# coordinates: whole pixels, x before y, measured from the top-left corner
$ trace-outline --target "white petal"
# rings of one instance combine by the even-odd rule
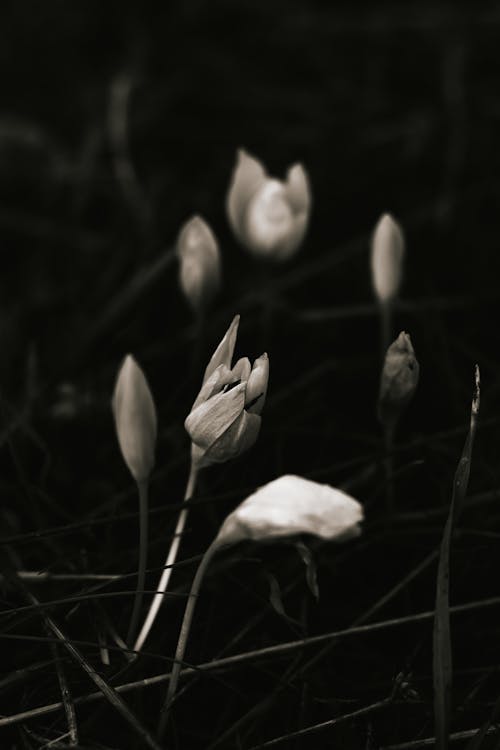
[[[325,539],[343,540],[360,534],[359,524],[363,519],[363,511],[361,505],[351,497],[340,490],[293,475],[286,475],[269,483],[250,496],[232,513],[224,521],[217,538],[221,544],[231,544],[244,539],[263,540],[304,533],[318,536]]]
[[[242,228],[245,213],[249,202],[254,193],[258,190],[266,179],[267,175],[263,166],[260,162],[242,149],[238,150],[238,160],[232,175],[230,186],[227,198],[227,207],[228,217],[232,228],[238,239],[244,243]]]
[[[373,287],[378,299],[382,303],[389,302],[398,294],[402,279],[403,268],[402,268],[404,252],[404,237],[400,225],[388,214],[384,214],[377,223],[372,239],[371,258],[372,279]]]

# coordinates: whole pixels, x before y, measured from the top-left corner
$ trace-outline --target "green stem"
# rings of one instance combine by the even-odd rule
[[[167,556],[162,574],[145,620],[134,646],[134,651],[139,652],[141,649],[153,625],[164,598],[164,594],[168,586],[173,567],[175,563],[189,511],[189,507],[183,507],[179,514],[174,534]],[[193,496],[195,489],[197,480],[198,470],[196,463],[192,461],[189,475],[184,497],[184,502]]]
[[[158,737],[160,741],[164,734],[168,717],[168,712],[174,699],[189,635],[195,608],[200,589],[204,576],[213,556],[220,546],[220,544],[216,538],[207,549],[199,565],[192,584],[186,607],[179,637],[173,666],[170,678],[166,699],[161,709],[158,730]]]
[[[140,530],[139,553],[139,560],[137,586],[131,618],[126,641],[131,646],[137,630],[143,595],[144,594],[148,544],[148,480],[142,480],[137,483],[139,495],[139,520]]]

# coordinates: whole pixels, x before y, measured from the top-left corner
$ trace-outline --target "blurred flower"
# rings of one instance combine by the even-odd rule
[[[363,519],[363,510],[361,504],[342,491],[325,484],[321,484],[293,475],[285,475],[263,486],[241,503],[225,520],[216,539],[216,544],[224,545],[231,544],[244,540],[265,540],[304,533],[318,536],[324,539],[341,541],[358,536],[361,532],[359,525]]]
[[[403,233],[399,224],[388,214],[384,214],[379,220],[375,228],[372,239],[371,256],[372,282],[378,300],[381,304],[390,303],[398,294],[402,279],[402,266],[405,247]]]
[[[381,378],[378,405],[378,413],[381,423],[390,429],[394,428],[401,414],[412,398],[417,386],[419,377],[419,365],[409,335],[402,331],[398,337],[389,347],[386,354],[382,371]]]
[[[261,163],[241,149],[238,152],[238,161],[233,173],[227,200],[227,208],[230,224],[238,240],[256,255],[278,261],[286,260],[296,252],[305,235],[309,218],[311,199],[309,183],[306,172],[301,164],[295,164],[288,170],[285,182],[269,177]]]
[[[248,358],[242,358],[231,368],[240,316],[236,316],[210,361],[206,369],[201,389],[185,422],[185,427],[193,442],[192,457],[199,467],[226,461],[239,455],[253,445],[257,438],[261,423],[261,414],[267,390],[269,371],[269,364],[267,353],[256,359],[252,367]]]
[[[176,247],[176,251],[180,262],[179,273],[179,280],[182,290],[190,305],[196,313],[202,312],[209,306],[220,287],[220,256],[217,241],[209,225],[199,216],[194,216],[184,224],[179,234]]]
[[[150,390],[143,372],[135,360],[131,355],[127,355],[119,371],[112,400],[112,407],[114,415],[117,435],[123,457],[136,482],[146,481],[154,465],[154,457],[157,428],[156,410]]]

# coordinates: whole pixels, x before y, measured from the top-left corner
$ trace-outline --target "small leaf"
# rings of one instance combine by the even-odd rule
[[[309,588],[316,601],[319,601],[319,590],[317,578],[317,570],[315,562],[310,549],[302,541],[298,541],[294,545],[300,556],[306,568],[306,581]]]
[[[286,613],[283,603],[280,585],[276,577],[267,571],[265,571],[264,574],[269,584],[269,600],[271,605],[276,612],[287,621],[295,625],[296,626],[301,624]]]

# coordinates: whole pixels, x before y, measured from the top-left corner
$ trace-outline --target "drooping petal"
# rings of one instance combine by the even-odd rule
[[[147,479],[154,465],[154,459],[157,428],[156,410],[148,383],[142,370],[132,356],[128,355],[123,362],[118,374],[112,399],[112,407],[118,440],[123,457],[133,477],[139,482]]]
[[[237,314],[233,319],[230,326],[224,336],[211,358],[206,368],[203,379],[204,384],[219,365],[224,364],[229,369],[231,369],[231,363],[234,352],[240,318]]]
[[[244,409],[246,383],[242,383],[226,392],[221,392],[201,404],[189,414],[184,423],[186,430],[195,444],[206,450],[212,446],[218,439],[233,423],[239,416]]]
[[[379,220],[375,228],[372,239],[371,254],[372,283],[376,295],[380,303],[384,304],[389,302],[397,296],[401,285],[403,272],[403,260],[405,247],[403,233],[399,224],[388,214],[384,214]]]
[[[363,519],[363,508],[355,499],[340,490],[293,475],[285,475],[263,486],[245,500],[226,519],[222,525],[217,538],[221,545],[230,544],[247,539],[263,541],[279,537],[295,535],[304,533],[318,536],[322,538],[340,541],[360,535],[360,524]]]
[[[182,226],[177,242],[176,251],[180,261],[179,274],[180,285],[189,303],[196,312],[200,313],[208,306],[219,289],[220,283],[220,256],[216,238],[208,224],[199,216],[195,216]]]
[[[230,186],[227,198],[227,210],[230,223],[233,230],[237,238],[244,243],[243,230],[243,223],[248,203],[253,195],[267,179],[267,175],[264,168],[260,162],[255,158],[242,149],[239,149],[237,156],[237,163],[232,175]]]
[[[245,407],[250,413],[261,414],[264,404],[268,386],[269,372],[269,359],[267,353],[263,353],[254,363],[248,380],[245,401]]]

